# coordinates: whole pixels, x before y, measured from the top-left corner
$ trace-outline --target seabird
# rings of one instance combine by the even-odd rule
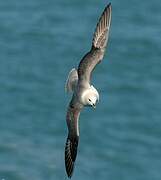
[[[79,139],[79,131],[78,122],[80,113],[84,106],[96,107],[96,104],[99,100],[99,94],[97,90],[90,84],[92,71],[93,71],[96,65],[101,62],[104,56],[105,51],[108,39],[111,20],[111,3],[109,3],[105,8],[98,22],[94,33],[91,50],[83,57],[79,64],[77,69],[73,68],[69,73],[66,83],[66,91],[68,92],[72,92],[73,94],[72,98],[69,104],[67,111],[66,119],[68,128],[68,134],[65,147],[65,162],[66,172],[69,178],[71,178],[73,173],[75,160],[76,160],[78,143]]]

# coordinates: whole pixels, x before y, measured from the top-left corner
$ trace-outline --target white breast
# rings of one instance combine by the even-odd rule
[[[83,105],[88,105],[89,103],[88,104],[88,99],[91,99],[94,103],[94,101],[99,100],[99,95],[96,89],[92,86],[89,86],[91,87],[83,91],[82,95],[81,96],[81,101]]]

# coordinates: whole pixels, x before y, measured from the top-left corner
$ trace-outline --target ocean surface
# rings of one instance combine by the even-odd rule
[[[64,149],[67,133],[65,116],[67,107],[71,97],[64,92],[64,85],[69,71],[78,65],[79,61],[90,48],[93,33],[98,19],[108,1],[92,0],[29,0],[25,1],[19,0],[1,0],[0,5],[0,180],[66,180],[64,161]],[[161,174],[161,0],[152,1],[142,0],[121,1],[111,0],[113,8],[112,15],[112,20],[109,43],[104,59],[94,71],[92,83],[98,90],[100,94],[100,101],[96,109],[85,108],[80,117],[80,138],[79,147],[75,170],[73,176],[73,180],[161,180]]]

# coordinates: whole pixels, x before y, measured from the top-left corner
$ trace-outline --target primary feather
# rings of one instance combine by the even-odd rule
[[[102,60],[104,56],[105,50],[107,44],[109,32],[111,20],[111,4],[108,4],[106,8],[104,10],[97,24],[93,39],[92,43],[92,47],[90,51],[83,57],[79,64],[78,71],[78,76],[79,80],[81,83],[90,82],[91,76],[91,74],[96,65]]]

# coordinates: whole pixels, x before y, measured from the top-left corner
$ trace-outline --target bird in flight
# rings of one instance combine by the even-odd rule
[[[66,119],[68,128],[68,134],[65,146],[65,162],[66,172],[69,178],[71,178],[73,173],[75,161],[76,160],[78,143],[79,139],[79,128],[78,124],[79,118],[80,113],[84,106],[94,107],[95,109],[96,105],[96,104],[99,100],[99,94],[97,90],[91,84],[91,76],[92,72],[96,66],[97,64],[101,62],[104,56],[105,51],[109,35],[109,32],[111,20],[111,3],[109,3],[105,8],[98,22],[94,33],[91,50],[83,57],[79,64],[77,69],[73,68],[69,73],[66,83],[66,91],[68,92],[72,92],[73,94],[72,98],[69,104],[67,111]]]

